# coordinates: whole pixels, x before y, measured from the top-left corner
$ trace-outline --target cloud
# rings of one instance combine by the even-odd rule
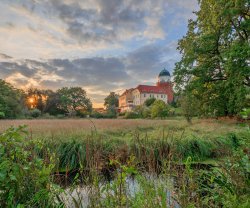
[[[174,63],[180,59],[179,54],[176,50],[177,39],[185,34],[188,19],[194,16],[191,12],[198,9],[196,0],[185,1],[161,0],[88,0],[81,1],[77,0],[24,0],[20,1],[10,0],[2,0],[0,4],[0,51],[0,78],[5,79],[20,88],[37,87],[56,89],[65,86],[80,86],[86,89],[94,102],[103,102],[103,98],[111,91],[120,92],[126,88],[134,87],[141,83],[153,84],[160,70],[165,67],[171,72],[174,67]]]
[[[164,40],[168,34],[168,26],[175,26],[192,16],[192,12],[197,6],[196,0],[188,1],[156,0],[119,0],[87,0],[83,1],[77,0],[55,0],[51,1],[29,0],[18,1],[10,0],[11,1],[3,0],[0,4],[0,8],[2,12],[0,15],[0,41],[1,43],[0,50],[13,56],[19,58],[30,58],[34,59],[45,58],[65,58],[78,56],[93,56],[97,51],[120,47],[125,47],[124,43],[128,41],[138,42],[139,41],[144,41],[148,43],[160,40]],[[9,41],[4,41],[7,36]]]
[[[0,53],[0,61],[4,61],[7,60],[12,59],[12,57],[2,53]]]
[[[176,42],[164,46],[153,44],[147,45],[135,50],[135,51],[129,53],[125,59],[126,67],[129,74],[134,77],[138,80],[151,80],[149,81],[155,80],[155,78],[159,71],[165,67],[171,72],[173,71],[174,66],[175,62],[179,60],[179,55],[177,51],[176,50]]]
[[[124,89],[134,87],[139,84],[145,83],[150,84],[154,84],[156,81],[158,73],[165,67],[171,72],[173,70],[174,64],[178,59],[178,55],[174,56],[176,43],[170,43],[169,45],[161,46],[155,44],[151,44],[144,46],[126,54],[125,56],[103,58],[105,57],[97,57],[70,59],[50,59],[37,61],[37,60],[24,59],[20,60],[12,59],[0,62],[0,76],[19,88],[37,87],[53,89],[57,89],[66,86],[80,86],[87,90],[88,93],[95,102],[102,103],[104,98],[107,96],[110,91],[120,92]]]

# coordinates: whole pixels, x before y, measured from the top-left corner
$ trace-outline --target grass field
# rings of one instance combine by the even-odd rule
[[[16,182],[22,190],[29,183],[35,185],[39,180],[44,187],[44,174],[47,175],[47,183],[69,187],[74,192],[67,191],[68,204],[76,203],[73,207],[85,207],[86,202],[81,198],[82,190],[87,189],[88,207],[152,207],[157,203],[159,207],[166,207],[166,190],[171,191],[171,201],[177,203],[182,207],[220,207],[224,205],[228,207],[238,207],[238,200],[246,207],[250,206],[249,195],[249,165],[250,133],[248,124],[228,119],[221,120],[205,119],[194,119],[191,125],[182,118],[175,118],[166,120],[116,119],[57,119],[45,120],[41,119],[33,120],[0,120],[0,132],[3,132],[11,126],[27,125],[28,135],[23,135],[22,131],[13,129],[8,134],[3,134],[0,148],[5,148],[1,151],[6,153],[6,159],[9,163],[9,155],[19,154],[18,160],[12,157],[14,165],[21,158],[28,158],[17,164],[18,168],[26,163],[25,168],[26,174],[15,173],[21,179]],[[139,187],[136,193],[130,193],[127,189],[129,185],[127,181],[131,176],[135,177]],[[30,161],[37,161],[39,166],[34,172],[29,172],[28,166],[35,167]],[[47,200],[42,193],[38,198],[43,203],[47,204]],[[154,180],[148,180],[148,176],[158,175]],[[12,166],[8,165],[4,168],[12,171]],[[14,188],[11,176],[10,189]],[[107,178],[112,179],[110,183],[104,182]],[[78,195],[74,195],[76,190],[79,190]],[[158,179],[162,182],[156,186]],[[85,184],[84,188],[78,188]],[[54,193],[50,189],[48,193]],[[26,179],[28,174],[30,179]]]
[[[173,130],[178,131],[183,130],[187,133],[211,134],[213,135],[226,133],[238,131],[242,128],[237,124],[237,121],[231,120],[224,120],[202,119],[194,119],[192,125],[188,124],[183,118],[173,118],[175,119],[163,120],[157,120],[135,119],[48,119],[26,120],[0,120],[0,132],[2,132],[11,126],[16,127],[20,125],[27,125],[30,132],[37,134],[59,134],[63,133],[65,134],[88,133],[95,130],[102,132],[113,131],[131,131],[142,128],[147,129],[157,129],[161,128],[166,130],[165,131]]]

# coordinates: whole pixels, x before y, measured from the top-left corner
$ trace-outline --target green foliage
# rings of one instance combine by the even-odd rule
[[[96,119],[103,118],[104,118],[104,115],[101,113],[96,111],[92,111],[91,115],[89,115],[93,118],[98,118]]]
[[[0,112],[0,119],[5,118],[5,113],[4,112]]]
[[[53,193],[53,184],[51,184],[50,177],[51,171],[53,167],[53,162],[49,165],[45,165],[43,159],[39,158],[34,150],[34,146],[37,149],[41,148],[41,144],[35,143],[31,140],[27,138],[27,133],[24,127],[20,127],[16,129],[11,128],[1,135],[0,136],[0,203],[1,207],[52,207],[53,203],[55,205],[54,199],[55,195]],[[53,155],[50,156],[49,160],[53,160]]]
[[[117,109],[119,105],[119,95],[114,92],[110,92],[110,93],[104,100],[104,105],[106,108],[107,112],[108,113],[104,115],[104,117],[109,118],[116,118],[117,116]]]
[[[249,62],[249,53],[250,49],[249,40],[249,1],[245,0],[240,1],[230,0],[204,0],[200,2],[200,10],[195,13],[197,17],[195,21],[190,19],[186,36],[179,41],[178,48],[182,55],[182,59],[176,65],[174,74],[177,89],[181,92],[185,89],[190,94],[199,102],[199,110],[202,115],[215,116],[222,116],[235,115],[239,113],[243,107],[247,106],[247,96],[250,83],[249,77],[250,73]]]
[[[151,110],[151,117],[154,118],[158,118],[156,117],[162,118],[167,117],[169,113],[169,107],[164,101],[160,100],[156,100],[152,105]]]
[[[239,207],[249,207],[250,205],[249,195],[250,191],[250,163],[249,156],[240,149],[234,153],[233,157],[228,158],[221,167],[216,167],[209,171],[203,171],[199,179],[199,186],[200,188],[198,192],[199,194],[204,195],[203,202],[204,206],[210,206],[212,205],[216,207],[232,207],[230,208]]]
[[[151,118],[151,112],[150,108],[143,108],[142,115],[143,118]]]
[[[57,92],[59,96],[59,108],[65,111],[70,115],[76,115],[77,112],[82,111],[90,112],[92,109],[92,104],[89,98],[87,98],[86,91],[83,89],[79,87],[73,87],[67,88],[69,87],[65,87],[63,88],[58,90]]]
[[[240,113],[241,117],[244,119],[250,119],[250,108],[244,108]]]
[[[0,112],[4,113],[4,117],[7,118],[14,118],[18,117],[21,113],[23,106],[24,101],[23,103],[24,96],[22,91],[14,88],[13,86],[6,82],[0,79]]]
[[[150,108],[143,105],[138,105],[140,106],[136,106],[132,111],[127,112],[124,114],[124,118],[129,119],[144,118],[150,118],[151,116],[151,110]]]
[[[119,103],[119,95],[114,92],[110,92],[110,93],[104,100],[104,106],[108,109],[106,110],[113,109],[114,109],[118,107]]]
[[[153,98],[148,98],[144,103],[145,106],[150,107],[156,100],[156,98],[152,97]]]
[[[140,115],[138,113],[131,111],[127,112],[126,111],[124,118],[129,119],[135,119],[140,118]]]
[[[198,102],[196,98],[190,93],[185,93],[187,94],[182,94],[182,96],[179,101],[181,106],[182,114],[186,119],[190,124],[193,117],[199,113],[199,110],[196,109],[199,109],[197,104]]]
[[[37,118],[41,116],[41,111],[38,109],[34,109],[30,110],[30,116],[34,118]]]
[[[226,133],[215,136],[201,128],[188,125],[179,127],[174,124],[168,127],[168,131],[164,132],[166,127],[158,129],[151,128],[132,131],[121,130],[114,132],[83,134],[68,134],[54,135],[49,139],[39,140],[45,136],[43,135],[35,140],[27,137],[26,133],[23,128],[10,129],[0,136],[0,207],[56,207],[61,200],[57,195],[58,189],[52,182],[54,173],[65,174],[65,180],[72,180],[71,173],[77,173],[75,183],[69,187],[80,189],[78,185],[86,182],[88,197],[89,207],[174,207],[177,203],[182,207],[249,207],[250,172],[249,165],[249,128],[241,127],[239,132]],[[85,206],[80,192],[78,198],[74,194],[72,203],[77,207]],[[111,181],[103,181],[101,174],[109,172],[113,177]],[[216,159],[216,166],[211,163],[205,164],[205,159]],[[134,179],[134,186],[132,190],[128,183]],[[149,174],[143,174],[141,171],[148,171]],[[232,124],[227,127],[232,131]],[[154,173],[158,173],[154,179]]]

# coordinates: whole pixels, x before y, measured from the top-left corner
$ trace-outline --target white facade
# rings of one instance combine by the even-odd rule
[[[138,89],[136,89],[132,92],[133,98],[133,104],[136,106],[144,104],[145,101],[150,98],[155,98],[155,99],[164,101],[166,104],[168,101],[168,99],[167,94],[151,93],[140,93]]]
[[[135,106],[143,105],[146,100],[150,98],[154,98],[157,100],[161,100],[165,102],[165,103],[172,102],[173,100],[173,94],[170,73],[165,69],[163,69],[160,73],[158,77],[158,81],[156,85],[156,86],[143,85],[139,85],[135,88],[130,88],[132,89],[127,90],[120,96],[119,101],[119,107],[121,111],[121,112],[128,111],[132,110]]]

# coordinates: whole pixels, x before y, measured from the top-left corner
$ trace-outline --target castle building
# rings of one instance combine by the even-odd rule
[[[174,98],[173,93],[173,87],[171,81],[171,76],[169,72],[165,69],[164,69],[159,73],[158,78],[158,80],[156,84],[156,86],[143,85],[139,85],[135,88],[133,88],[125,90],[119,98],[119,108],[121,112],[130,111],[136,106],[143,105],[145,101],[149,98],[154,98],[158,100],[162,100],[166,103],[170,103],[172,102]]]

